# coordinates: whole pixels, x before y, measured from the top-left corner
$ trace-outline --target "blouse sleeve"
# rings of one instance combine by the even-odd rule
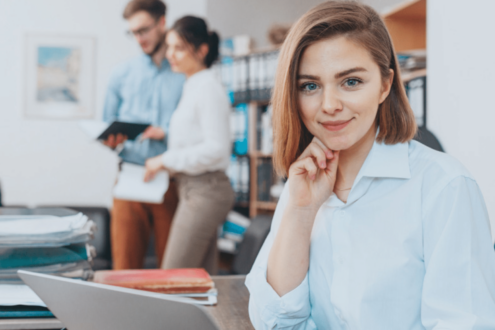
[[[490,226],[487,212],[482,195],[476,182],[469,178],[462,176],[454,179],[441,189],[425,200],[423,219],[425,273],[422,298],[422,323],[426,329],[440,330],[447,329],[495,329],[495,254],[490,232]]]
[[[167,151],[162,155],[163,164],[174,171],[195,175],[207,172],[211,166],[220,162],[230,155],[231,144],[230,131],[230,123],[229,119],[230,107],[228,100],[221,87],[213,84],[209,85],[203,85],[197,96],[197,105],[198,109],[197,114],[199,121],[203,138],[201,142],[195,145]]]
[[[250,319],[256,329],[286,329],[290,330],[294,329],[317,329],[315,324],[310,316],[311,308],[309,297],[309,291],[308,274],[301,283],[301,284],[290,292],[281,297],[276,293],[267,281],[266,277],[268,257],[280,224],[282,215],[286,207],[288,199],[288,182],[286,184],[277,206],[272,222],[271,230],[262,247],[251,270],[246,279],[246,285],[250,293],[249,310]]]

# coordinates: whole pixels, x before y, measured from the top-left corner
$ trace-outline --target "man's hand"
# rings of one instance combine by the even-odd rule
[[[114,149],[119,145],[123,143],[127,140],[127,136],[119,133],[115,136],[116,135],[110,134],[107,139],[108,140],[103,141],[103,144],[110,148]]]
[[[141,137],[141,140],[149,139],[158,140],[163,140],[165,137],[165,133],[162,128],[154,126],[149,126],[143,133]]]
[[[147,159],[145,165],[146,170],[145,173],[144,177],[144,181],[147,182],[151,181],[160,170],[164,170],[166,169],[163,163],[162,159],[162,155],[158,155],[158,156],[151,158]]]

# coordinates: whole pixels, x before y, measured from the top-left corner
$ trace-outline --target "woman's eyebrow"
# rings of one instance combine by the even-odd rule
[[[300,79],[317,80],[319,80],[319,77],[317,76],[315,76],[303,74],[304,75],[297,75],[297,79],[299,80]]]
[[[335,74],[335,78],[337,79],[348,75],[352,73],[359,72],[367,71],[365,68],[361,67],[355,67]]]

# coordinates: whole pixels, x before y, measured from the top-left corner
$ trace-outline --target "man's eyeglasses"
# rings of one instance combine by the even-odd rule
[[[138,29],[134,31],[130,30],[126,31],[126,34],[130,37],[134,36],[135,37],[142,37],[144,36],[155,27],[156,27],[159,22],[156,22],[155,24],[145,27]]]

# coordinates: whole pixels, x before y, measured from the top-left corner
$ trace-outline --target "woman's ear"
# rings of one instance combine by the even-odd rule
[[[199,59],[201,59],[201,61],[205,61],[204,60],[209,51],[209,47],[208,44],[204,43],[202,44],[201,44],[196,53]]]
[[[388,78],[383,80],[379,104],[383,103],[388,96],[390,92],[394,79],[394,73],[393,69],[390,69],[390,74]]]

